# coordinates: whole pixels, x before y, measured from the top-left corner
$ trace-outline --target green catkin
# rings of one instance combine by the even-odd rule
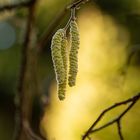
[[[80,43],[79,33],[78,28],[76,21],[74,21],[72,20],[70,24],[70,33],[71,47],[69,57],[70,64],[69,69],[69,74],[68,83],[70,87],[74,86],[76,82],[76,78],[78,70],[78,51]]]
[[[65,36],[62,40],[61,45],[61,53],[63,61],[63,65],[65,70],[65,78],[63,82],[63,83],[58,84],[58,96],[60,100],[66,99],[65,98],[66,89],[67,81],[67,46],[68,42],[67,44],[67,39]]]
[[[63,63],[63,59],[61,54],[61,50],[62,40],[64,36],[64,31],[63,29],[59,29],[55,34],[52,39],[51,47],[51,51],[53,63],[56,76],[56,79],[58,84],[62,84],[64,82],[65,78],[65,71]]]
[[[52,39],[51,50],[52,54],[52,58],[55,71],[57,83],[57,90],[59,99],[61,100],[65,99],[65,95],[67,82],[67,38],[65,36],[65,30],[61,29],[59,29],[55,34]]]

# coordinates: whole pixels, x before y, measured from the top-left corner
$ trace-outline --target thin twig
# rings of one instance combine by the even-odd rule
[[[0,12],[13,10],[19,8],[26,8],[31,6],[34,2],[34,0],[26,0],[28,1],[17,2],[19,3],[9,4],[11,5],[7,4],[2,6],[0,6]]]
[[[101,130],[115,123],[118,123],[119,121],[118,129],[118,133],[120,137],[120,140],[124,140],[121,130],[121,126],[120,123],[121,119],[134,105],[140,98],[140,93],[138,93],[138,94],[127,100],[117,103],[106,109],[102,112],[96,120],[87,131],[82,138],[82,140],[84,140],[91,134]],[[94,129],[95,127],[100,121],[106,113],[113,109],[123,105],[129,104],[130,103],[131,103],[118,117],[111,121],[105,124],[98,128]]]
[[[75,14],[75,8],[71,9],[71,15],[67,23],[64,28],[64,29],[66,32],[68,28],[69,28],[71,20],[75,20],[76,19]]]
[[[118,134],[120,138],[120,140],[124,140],[121,128],[121,123],[119,119],[117,122],[117,124]]]
[[[122,85],[124,88],[124,86],[126,79],[129,67],[130,67],[131,63],[131,62],[133,58],[136,54],[138,52],[140,52],[140,44],[135,44],[134,46],[133,44],[131,48],[127,48],[129,49],[128,54],[128,56],[125,64],[121,70],[120,73],[123,77]]]
[[[75,2],[74,2],[68,6],[67,5],[67,9],[71,9],[79,7],[81,4],[84,4],[90,0],[79,0]]]
[[[83,2],[87,2],[87,0],[73,0],[73,2],[71,3],[62,10],[56,17],[49,25],[46,31],[45,30],[42,36],[41,36],[38,42],[36,47],[40,49],[40,50],[44,47],[46,42],[48,42],[48,39],[50,39],[50,37],[53,33],[55,29],[59,24],[63,18],[67,15],[67,12],[73,8],[75,8],[82,4]]]
[[[128,107],[126,110],[124,110],[124,112],[121,113],[121,115],[118,116],[118,117],[111,121],[103,125],[101,127],[91,130],[89,133],[94,133],[98,131],[101,130],[117,122],[117,121],[120,121],[120,119],[125,115],[125,113],[127,113],[128,110],[134,105],[135,102],[133,102]],[[123,115],[122,115],[123,114]]]

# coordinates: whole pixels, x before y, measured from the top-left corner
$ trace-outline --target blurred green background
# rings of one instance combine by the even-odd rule
[[[43,135],[49,138],[49,140],[79,140],[83,134],[97,117],[102,110],[116,102],[126,99],[134,95],[140,91],[140,54],[139,50],[140,44],[140,0],[92,0],[88,3],[81,6],[77,13],[77,20],[80,32],[80,37],[79,68],[79,73],[77,79],[77,83],[76,87],[67,89],[67,96],[65,101],[63,102],[58,101],[56,93],[56,85],[50,50],[51,38],[54,32],[59,28],[65,26],[70,15],[70,13],[67,14],[52,33],[44,47],[39,53],[38,67],[39,85],[41,89],[41,95],[36,95],[33,113],[33,127],[37,127],[37,124],[42,120],[40,125]],[[0,13],[0,140],[10,140],[13,134],[14,126],[14,120],[15,111],[14,98],[15,97],[20,65],[21,49],[25,33],[26,19],[27,13],[26,9],[19,9],[11,12],[5,11]],[[70,0],[39,0],[36,11],[36,28],[37,38],[40,38],[45,30],[47,31],[49,26],[63,8],[72,1]],[[137,103],[134,108],[123,118],[123,131],[125,139],[130,140],[140,140],[140,110],[139,112],[140,103]],[[116,125],[99,132],[92,136],[96,140],[118,140]],[[106,116],[102,123],[104,123],[112,118],[120,112],[124,108],[120,108]],[[6,4],[10,4],[21,1],[19,0],[0,0],[0,7]],[[128,67],[126,64],[129,54],[134,51],[135,52]],[[47,97],[47,107],[42,109],[43,106],[41,100]],[[44,109],[46,110],[44,114],[41,113]]]

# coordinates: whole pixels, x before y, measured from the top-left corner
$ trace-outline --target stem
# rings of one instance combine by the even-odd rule
[[[30,50],[30,41],[32,32],[32,28],[34,23],[34,10],[36,2],[36,0],[32,1],[32,6],[31,4],[28,8],[28,15],[26,31],[25,37],[23,45],[21,62],[21,66],[20,71],[19,80],[17,92],[18,92],[17,97],[18,101],[17,108],[16,116],[18,117],[16,121],[17,121],[16,124],[14,140],[25,140],[26,138],[23,125],[24,120],[30,120],[31,112],[32,100],[32,96],[28,88],[31,88],[28,85],[30,77],[29,67],[30,61],[30,54],[29,56]]]

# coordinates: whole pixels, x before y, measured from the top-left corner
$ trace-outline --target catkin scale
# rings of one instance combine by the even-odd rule
[[[72,20],[70,24],[70,33],[71,47],[69,57],[70,64],[69,69],[69,75],[68,82],[69,86],[74,86],[76,82],[76,78],[78,70],[78,51],[80,42],[79,35],[78,27],[76,21],[74,21]]]

